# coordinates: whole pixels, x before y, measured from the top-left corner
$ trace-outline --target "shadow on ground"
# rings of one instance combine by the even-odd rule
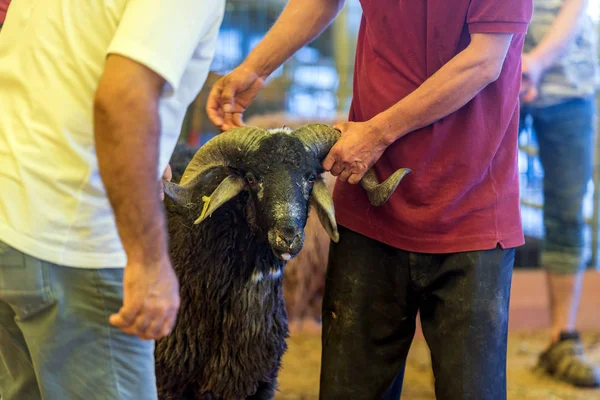
[[[553,380],[534,369],[538,353],[543,350],[547,339],[545,332],[511,333],[509,337],[508,364],[508,400],[600,400],[600,390],[588,390],[576,389]],[[299,334],[289,339],[289,350],[284,358],[282,371],[280,377],[280,390],[275,400],[316,400],[318,396],[320,353],[320,340],[317,334]],[[419,400],[435,400],[428,350],[425,341],[416,338],[409,356],[402,399]],[[584,334],[583,339],[590,359],[600,365],[600,335]]]

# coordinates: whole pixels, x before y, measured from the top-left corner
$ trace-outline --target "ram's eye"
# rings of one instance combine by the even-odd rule
[[[307,182],[313,183],[316,179],[316,175],[314,174],[310,174],[312,175],[309,175],[307,179],[309,181]]]
[[[246,177],[247,182],[251,185],[252,185],[256,184],[256,178],[251,174],[247,174]]]

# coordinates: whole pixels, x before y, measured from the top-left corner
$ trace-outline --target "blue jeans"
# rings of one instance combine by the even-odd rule
[[[108,323],[109,316],[120,309],[123,297],[123,269],[88,269],[59,266],[30,257],[0,242],[0,399],[5,400],[85,400],[89,399],[124,400],[157,399],[154,369],[154,342],[142,340],[126,334]]]
[[[541,259],[542,266],[551,272],[558,274],[575,274],[585,268],[589,255],[585,245],[584,230],[583,202],[592,173],[596,126],[596,106],[594,97],[579,99],[573,99],[560,104],[542,108],[524,106],[521,111],[521,124],[527,116],[531,115],[539,149],[539,156],[544,172],[543,190],[544,200],[544,216],[545,236]]]

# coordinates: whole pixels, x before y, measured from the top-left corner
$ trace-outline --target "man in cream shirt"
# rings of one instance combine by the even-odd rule
[[[160,195],[160,179],[177,141],[185,111],[202,86],[208,73],[223,15],[225,0],[88,0],[12,0],[0,41],[0,358],[0,396],[2,400],[69,399],[155,399],[156,395],[153,354],[154,340],[171,333],[179,305],[179,287],[168,256],[165,224]]]

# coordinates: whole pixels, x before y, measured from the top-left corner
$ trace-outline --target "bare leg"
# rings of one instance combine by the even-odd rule
[[[557,274],[547,270],[547,279],[550,298],[551,335],[550,339],[552,343],[558,342],[561,332],[571,332],[575,331],[575,326],[581,293],[583,275],[582,271],[572,274]]]

